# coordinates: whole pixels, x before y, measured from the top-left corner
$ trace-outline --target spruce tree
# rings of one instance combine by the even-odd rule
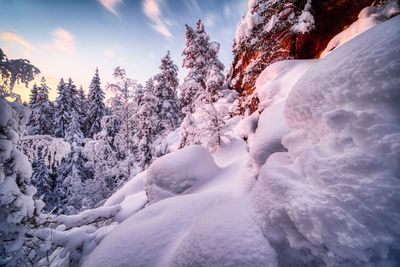
[[[155,113],[157,116],[157,125],[155,130],[156,134],[161,137],[165,137],[169,133],[179,127],[180,122],[181,112],[179,105],[179,102],[176,91],[179,83],[178,78],[178,67],[173,63],[169,50],[166,56],[162,58],[160,68],[159,66],[161,72],[155,77],[154,93],[155,99]]]
[[[32,167],[33,175],[32,173],[31,183],[37,188],[36,197],[39,198],[43,197],[42,200],[46,203],[45,210],[50,212],[56,205],[54,191],[54,186],[55,186],[54,182],[51,178],[47,167],[44,160],[44,156],[42,153],[42,148],[39,148],[37,154],[32,163]]]
[[[71,143],[71,149],[69,153],[62,161],[58,168],[58,173],[56,189],[58,199],[57,204],[62,213],[73,214],[81,210],[83,203],[85,200],[85,188],[84,183],[91,177],[89,168],[86,165],[86,161],[84,157],[81,144],[82,140],[81,139],[83,135],[77,122],[76,116],[72,116],[72,121],[67,130],[65,136]]]
[[[34,85],[31,93],[29,106],[31,110],[31,112],[27,126],[27,134],[32,135],[52,135],[54,131],[54,125],[53,118],[54,108],[48,97],[49,92],[49,88],[46,84],[46,81],[44,77],[42,77],[40,86]]]
[[[64,138],[64,137],[69,125],[71,116],[71,109],[69,105],[70,101],[69,98],[69,94],[67,86],[62,78],[61,79],[57,87],[58,95],[56,100],[55,109],[56,109],[55,114],[55,136],[57,137]]]
[[[101,84],[99,76],[98,70],[97,68],[94,76],[89,87],[89,91],[88,100],[89,104],[86,119],[85,117],[86,135],[87,137],[92,138],[97,133],[101,130],[101,120],[104,115],[106,115],[106,108],[104,102],[105,95],[101,88]]]
[[[154,98],[152,87],[153,82],[150,78],[147,82],[145,87],[143,96],[142,101],[139,107],[137,116],[138,118],[138,133],[139,143],[138,147],[139,163],[143,170],[149,166],[153,159],[154,150],[153,143],[155,131],[154,118],[155,115]]]

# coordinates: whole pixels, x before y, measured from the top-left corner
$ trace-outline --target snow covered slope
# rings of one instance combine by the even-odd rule
[[[146,191],[156,194],[157,200],[125,219],[106,236],[84,262],[83,266],[324,266],[400,266],[400,108],[400,17],[396,17],[368,30],[332,51],[324,58],[306,63],[293,82],[294,76],[284,78],[286,73],[294,69],[299,62],[283,63],[286,70],[278,75],[281,95],[268,97],[269,104],[260,115],[248,118],[237,127],[237,137],[215,154],[211,155],[203,149],[194,147],[172,153],[155,161],[152,175],[141,176],[150,187]],[[129,198],[129,193],[138,194],[140,182],[132,182],[131,189],[123,187],[123,192],[112,197],[108,204],[119,204]],[[271,153],[261,154],[281,141],[281,149],[270,149]],[[248,136],[249,148],[238,137],[244,135]],[[187,165],[175,164],[184,157]],[[271,143],[262,136],[277,138]],[[162,196],[158,194],[160,188],[164,190]],[[201,158],[208,159],[200,164]],[[224,161],[224,155],[231,160]],[[197,160],[200,165],[193,167]]]

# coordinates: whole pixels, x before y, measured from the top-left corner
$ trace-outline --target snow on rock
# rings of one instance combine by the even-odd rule
[[[400,13],[400,8],[399,4],[397,0],[392,0],[382,7],[376,7],[372,6],[370,7],[366,7],[360,12],[358,16],[358,20],[353,23],[346,29],[340,33],[335,36],[328,44],[324,51],[322,52],[320,58],[324,57],[328,54],[333,50],[347,42],[358,35],[375,26],[383,22]]]
[[[400,166],[400,112],[398,104],[400,100],[399,86],[400,82],[400,16],[379,25],[350,41],[313,65],[293,87],[286,102],[285,115],[289,127],[293,130],[283,138],[283,144],[289,152],[272,154],[260,171],[259,178],[251,195],[252,202],[263,226],[263,232],[276,252],[281,266],[298,265],[322,265],[335,266],[348,265],[365,266],[369,264],[377,266],[395,266],[399,264],[400,216]]]
[[[149,167],[145,184],[145,190],[147,194],[149,202],[153,203],[165,198],[184,193],[196,185],[198,186],[208,181],[217,174],[220,170],[207,149],[198,145],[194,145],[166,155],[159,158]]]

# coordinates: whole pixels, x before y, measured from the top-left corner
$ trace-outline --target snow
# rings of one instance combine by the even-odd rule
[[[263,106],[261,110],[239,122],[237,118],[227,121],[226,130],[230,138],[217,153],[211,154],[201,146],[190,146],[159,158],[150,166],[147,172],[133,178],[106,202],[110,206],[139,202],[143,177],[150,204],[121,217],[120,222],[80,264],[84,266],[351,266],[395,266],[399,265],[400,211],[400,166],[400,113],[398,109],[400,76],[399,43],[400,17],[396,17],[361,34],[321,59],[308,61],[287,61],[270,66],[259,78],[256,91]]]
[[[145,184],[145,190],[151,204],[162,199],[173,196],[177,194],[181,194],[193,187],[198,186],[208,181],[220,171],[219,167],[215,163],[209,151],[204,147],[197,145],[193,145],[182,149],[159,158],[149,167]]]
[[[269,32],[274,28],[276,24],[279,20],[279,19],[275,14],[273,15],[272,15],[265,27],[265,31],[268,32]]]
[[[144,181],[146,177],[147,171],[145,171],[138,174],[132,178],[122,187],[110,197],[105,201],[104,206],[111,206],[119,205],[121,208],[115,215],[113,219],[114,221],[121,222],[144,207],[147,202],[147,196],[144,190]]]
[[[67,229],[81,226],[87,224],[92,223],[100,219],[109,218],[113,217],[121,208],[118,204],[114,206],[105,206],[94,209],[89,209],[82,212],[76,215],[61,215],[57,217],[55,221],[59,224],[64,224]]]
[[[260,101],[259,105],[259,109],[263,110],[265,108],[285,99],[293,86],[313,64],[314,64],[315,60],[283,60],[270,65],[263,71],[261,73],[258,77],[255,84],[256,88],[253,94],[258,97]]]
[[[358,16],[358,20],[353,23],[346,29],[337,35],[330,41],[325,49],[321,54],[320,57],[324,57],[328,54],[333,50],[347,42],[358,35],[375,26],[389,19],[396,14],[400,14],[400,7],[398,1],[392,0],[382,7],[366,7],[360,12]]]
[[[301,33],[303,34],[308,32],[314,28],[315,26],[315,21],[313,16],[310,12],[312,7],[311,3],[312,1],[311,0],[307,0],[307,2],[302,12],[298,18],[298,20],[296,24],[291,27],[292,31],[296,33]]]

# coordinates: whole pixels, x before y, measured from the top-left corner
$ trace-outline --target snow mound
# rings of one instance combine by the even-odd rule
[[[246,199],[237,198],[226,201],[209,210],[198,219],[187,234],[182,239],[176,249],[174,257],[172,259],[172,266],[214,266],[218,267],[227,266],[277,266],[276,257],[276,253],[262,235],[262,229],[255,221],[253,217],[251,207]]]
[[[379,25],[350,41],[313,65],[294,86],[286,101],[285,114],[289,128],[294,129],[283,138],[283,144],[289,152],[272,154],[260,171],[259,178],[251,195],[252,202],[258,213],[265,235],[276,252],[281,266],[298,265],[324,265],[333,266],[348,265],[365,266],[369,264],[376,266],[395,266],[399,264],[400,216],[400,127],[399,92],[400,78],[400,18],[396,17]]]
[[[159,158],[149,167],[145,184],[145,190],[147,194],[149,202],[153,203],[165,198],[180,194],[186,193],[188,190],[196,185],[198,186],[208,181],[220,171],[209,151],[205,148],[198,145],[194,145],[166,155]]]
[[[255,84],[256,88],[253,95],[258,97],[260,101],[259,105],[259,109],[262,110],[268,107],[285,99],[293,86],[302,76],[313,64],[315,60],[283,60],[270,65],[263,71],[261,73],[258,77]]]
[[[346,29],[337,35],[330,41],[325,49],[321,54],[320,58],[324,57],[328,54],[333,50],[347,42],[358,35],[371,28],[383,22],[400,13],[400,8],[397,0],[391,0],[382,7],[372,7],[374,6],[364,8],[358,15],[358,20],[353,23]]]
[[[104,204],[104,206],[109,206],[120,205],[121,209],[116,213],[114,217],[114,221],[122,222],[124,220],[144,207],[147,202],[147,196],[144,190],[144,180],[147,174],[147,170],[138,174],[132,178],[122,187],[109,197]]]

